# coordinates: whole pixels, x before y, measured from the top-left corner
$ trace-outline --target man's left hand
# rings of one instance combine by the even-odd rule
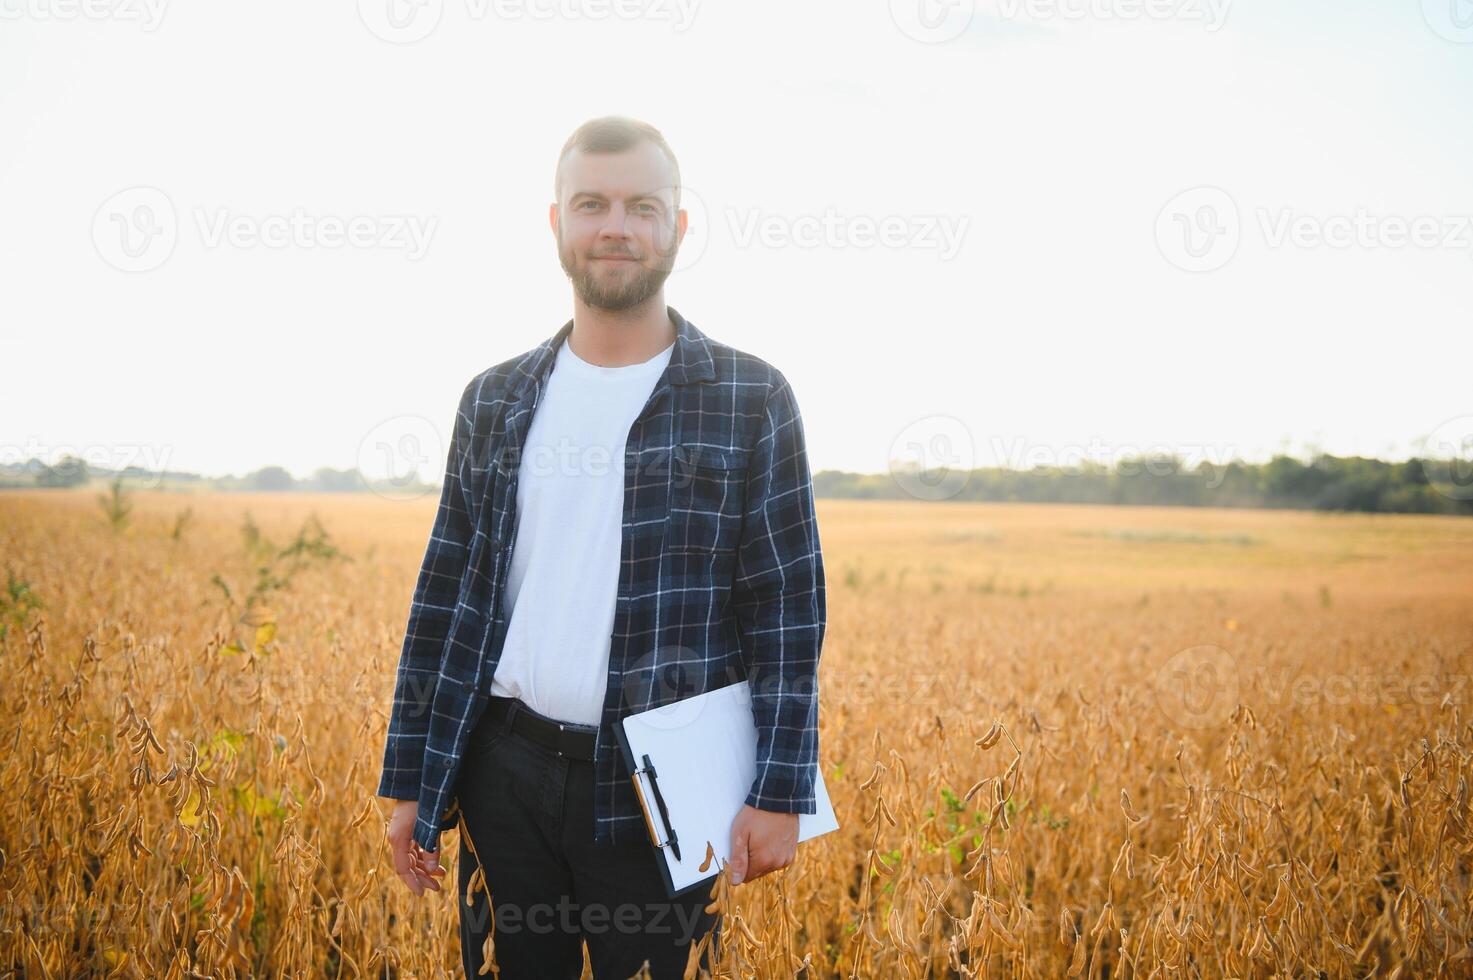
[[[794,860],[798,838],[799,814],[764,811],[745,804],[733,822],[730,867],[732,884],[736,885],[759,878],[768,873],[788,866]]]

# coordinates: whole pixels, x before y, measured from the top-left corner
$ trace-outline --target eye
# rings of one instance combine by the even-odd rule
[[[636,205],[636,209],[646,213],[656,213],[657,209],[653,204],[645,203]]]
[[[599,206],[597,201],[584,201],[575,206],[575,210],[585,209],[590,206],[595,207]]]

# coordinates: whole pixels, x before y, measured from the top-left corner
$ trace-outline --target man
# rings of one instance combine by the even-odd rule
[[[628,977],[648,961],[654,977],[681,977],[693,944],[714,928],[710,886],[667,899],[659,862],[612,729],[625,716],[746,679],[758,734],[756,778],[731,830],[731,882],[750,881],[791,864],[796,852],[798,814],[815,812],[818,709],[816,675],[825,624],[825,583],[803,430],[793,390],[780,372],[759,358],[712,340],[665,302],[663,287],[687,226],[676,159],[657,129],[633,120],[607,116],[584,123],[566,143],[558,162],[550,221],[563,267],[574,287],[573,318],[542,345],[478,374],[463,391],[439,507],[414,594],[398,674],[379,795],[396,800],[387,832],[397,873],[415,895],[439,890],[438,834],[458,821],[461,937],[465,973],[476,976],[493,952],[502,978],[580,976],[585,941],[595,977]]]

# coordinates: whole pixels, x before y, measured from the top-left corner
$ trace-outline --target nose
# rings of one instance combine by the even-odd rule
[[[628,215],[627,210],[622,203],[616,202],[608,210],[605,220],[599,230],[599,240],[604,241],[627,241],[631,238],[627,227]]]

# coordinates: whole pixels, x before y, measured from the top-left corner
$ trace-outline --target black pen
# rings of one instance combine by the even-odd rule
[[[657,774],[648,753],[642,755],[643,766],[648,774],[650,784],[653,788],[659,813],[668,833],[668,842],[677,861],[681,861],[681,856],[677,837],[673,826],[670,820],[667,808],[657,782]]]

